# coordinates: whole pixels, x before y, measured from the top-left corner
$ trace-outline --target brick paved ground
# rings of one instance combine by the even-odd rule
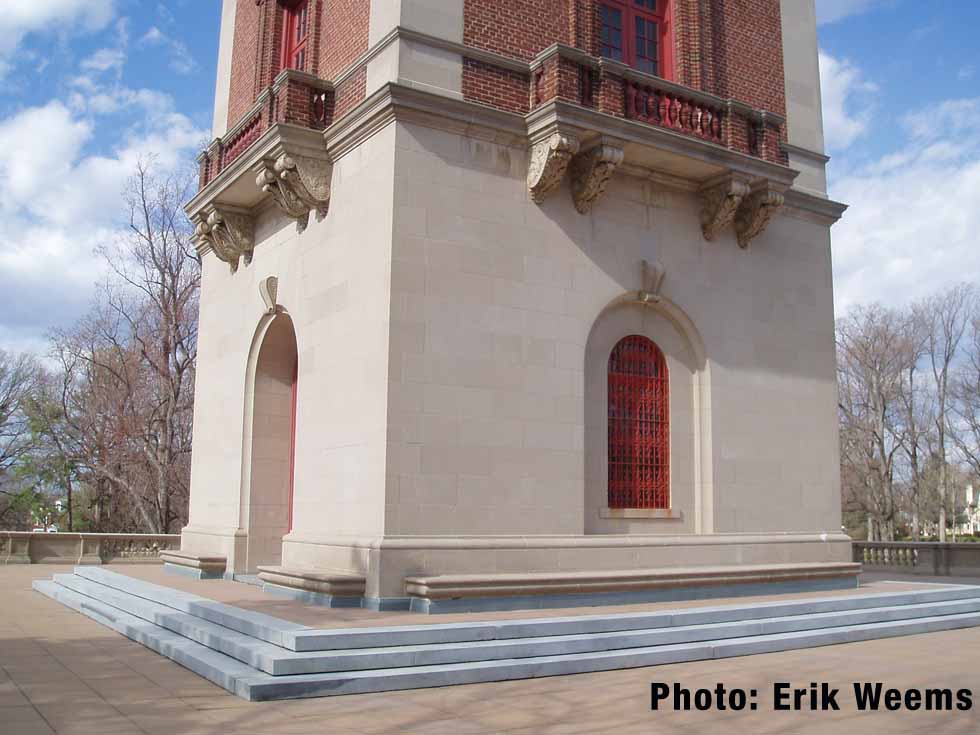
[[[266,703],[247,703],[164,658],[30,590],[30,581],[67,568],[35,566],[0,568],[0,734],[7,735],[26,733],[283,733],[414,733],[466,735],[473,733],[688,733],[733,732],[739,735],[774,733],[970,733],[980,733],[980,701],[970,712],[857,713],[848,691],[852,681],[882,681],[892,687],[971,687],[980,700],[980,629],[950,632],[751,657],[603,673],[417,691]],[[763,691],[757,712],[653,713],[648,709],[650,681],[680,682],[690,687],[713,687],[717,682]],[[820,680],[842,688],[841,713],[771,713],[769,692],[774,681],[791,681],[801,686]]]

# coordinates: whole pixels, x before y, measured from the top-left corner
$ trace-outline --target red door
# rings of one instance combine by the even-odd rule
[[[294,485],[295,463],[296,429],[297,407],[298,367],[298,361],[294,366],[291,389],[290,439],[289,480],[288,507],[288,530],[292,531],[293,525]]]

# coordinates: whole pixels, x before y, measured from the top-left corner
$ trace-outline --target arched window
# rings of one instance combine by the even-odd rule
[[[610,355],[608,367],[608,504],[610,508],[668,509],[670,505],[669,460],[669,397],[668,372],[664,355],[654,342],[643,336],[631,335],[618,342]]]

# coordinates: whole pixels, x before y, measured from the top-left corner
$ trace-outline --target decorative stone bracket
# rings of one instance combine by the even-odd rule
[[[262,160],[255,168],[256,182],[262,191],[270,195],[285,214],[297,222],[297,231],[301,233],[308,227],[310,211],[314,211],[319,222],[326,216],[329,206],[332,167],[329,160],[281,151],[275,158]]]
[[[701,221],[703,237],[708,241],[713,241],[722,230],[734,221],[737,211],[743,200],[751,191],[749,183],[743,179],[730,175],[710,182],[700,189],[702,202]]]
[[[747,249],[752,241],[763,232],[784,202],[784,195],[766,183],[752,191],[742,202],[735,216],[735,227],[738,244],[742,249]]]
[[[574,137],[556,132],[549,137],[532,145],[527,178],[527,185],[533,201],[539,204],[552,192],[558,188],[570,162],[579,149],[579,141]]]
[[[597,200],[603,193],[614,171],[624,161],[624,151],[622,147],[605,143],[599,144],[575,156],[571,162],[572,192],[575,208],[582,214],[588,214]]]
[[[247,266],[251,261],[254,248],[254,220],[247,210],[220,205],[213,205],[202,213],[198,218],[195,232],[199,247],[210,247],[219,259],[229,264],[232,272],[236,273],[243,257]]]
[[[724,228],[733,223],[739,247],[746,249],[754,238],[761,234],[784,201],[783,194],[767,180],[753,185],[745,177],[730,174],[709,182],[700,189],[702,204],[701,216],[702,232],[706,240],[713,241]]]

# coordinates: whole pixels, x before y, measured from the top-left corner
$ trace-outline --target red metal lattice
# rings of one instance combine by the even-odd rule
[[[664,356],[655,343],[643,336],[633,335],[621,340],[611,352],[608,369],[608,504],[610,508],[641,508],[666,509],[670,507],[669,454],[669,393],[667,368]]]

